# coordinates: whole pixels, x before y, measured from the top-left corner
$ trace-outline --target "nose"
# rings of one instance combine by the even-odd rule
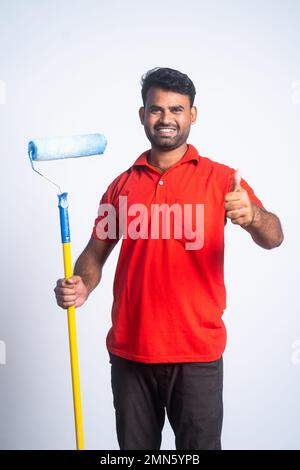
[[[171,124],[173,120],[173,116],[171,112],[169,110],[165,110],[161,113],[160,120],[161,124],[166,125]]]

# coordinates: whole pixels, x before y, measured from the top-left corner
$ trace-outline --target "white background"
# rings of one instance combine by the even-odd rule
[[[100,132],[106,135],[109,144],[104,156],[38,164],[38,169],[56,180],[69,194],[73,260],[79,255],[89,238],[100,198],[109,183],[149,146],[138,118],[138,109],[141,104],[139,77],[147,70],[157,66],[177,68],[191,77],[197,89],[198,123],[193,127],[189,141],[205,156],[240,170],[268,209],[281,217],[286,240],[280,248],[269,251],[258,248],[244,230],[229,223],[226,228],[226,258],[227,308],[223,316],[229,333],[225,356],[223,449],[299,449],[300,324],[299,319],[299,211],[300,37],[300,3],[296,0],[143,1],[139,0],[0,0],[0,145],[1,167],[1,296],[0,351],[6,349],[6,361],[2,352],[0,371],[0,449],[71,449],[75,446],[66,313],[56,306],[53,290],[56,280],[63,274],[56,189],[31,170],[27,155],[27,143],[31,138]],[[109,328],[113,278],[118,252],[117,248],[107,262],[102,283],[77,313],[78,337],[86,449],[117,449],[108,357],[104,341]],[[174,449],[174,435],[167,422],[163,434],[162,449]]]

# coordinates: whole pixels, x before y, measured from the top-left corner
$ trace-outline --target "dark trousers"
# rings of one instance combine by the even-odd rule
[[[109,353],[111,366],[111,381],[116,419],[117,438],[121,450],[159,450],[161,445],[163,427],[165,419],[165,409],[175,436],[176,450],[198,450],[221,449],[221,435],[223,415],[223,402],[222,398],[223,380],[223,361],[222,357],[216,361],[210,362],[176,363],[157,363],[153,364],[131,361]]]

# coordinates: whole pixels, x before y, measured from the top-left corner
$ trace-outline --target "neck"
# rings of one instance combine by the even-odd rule
[[[187,144],[185,142],[183,145],[173,150],[167,151],[163,151],[159,149],[152,147],[148,159],[150,164],[164,171],[165,171],[180,160],[186,152],[187,148]]]

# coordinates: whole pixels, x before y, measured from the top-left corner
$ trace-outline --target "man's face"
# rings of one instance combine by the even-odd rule
[[[146,135],[151,143],[152,147],[164,151],[169,151],[177,148],[186,143],[190,130],[191,125],[196,121],[197,111],[195,107],[190,107],[190,96],[154,87],[151,87],[148,91],[145,107],[141,107],[139,111],[140,119],[144,127]]]

